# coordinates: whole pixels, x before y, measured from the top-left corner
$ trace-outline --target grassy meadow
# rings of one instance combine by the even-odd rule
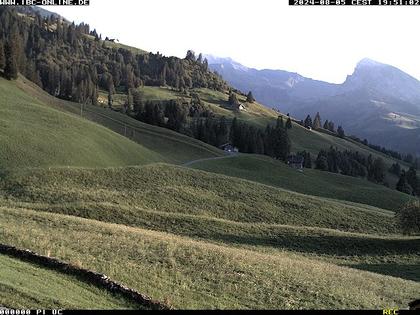
[[[36,212],[30,210],[1,208],[0,213],[0,234],[3,241],[20,247],[29,248],[42,252],[50,251],[53,256],[108,274],[113,278],[153,297],[171,304],[174,308],[204,308],[215,309],[226,308],[255,309],[262,308],[266,309],[283,308],[291,309],[314,308],[362,308],[366,309],[392,307],[401,307],[416,296],[420,289],[420,283],[353,269],[311,259],[290,252],[279,252],[275,254],[262,253],[250,250],[212,244],[170,234],[60,215]],[[31,230],[30,235],[24,231]]]
[[[22,79],[16,82],[20,90],[23,91],[27,99],[35,99],[55,109],[69,113],[80,117],[82,111],[82,117],[95,123],[96,126],[100,125],[115,132],[153,152],[155,156],[154,162],[162,161],[168,163],[181,164],[193,160],[212,157],[223,156],[224,152],[212,146],[197,140],[164,128],[159,127],[146,124],[118,112],[96,106],[88,105],[82,105],[57,99],[48,94],[32,83],[24,79]],[[138,165],[141,163],[135,163],[132,165]]]
[[[5,200],[30,203],[34,206],[45,204],[45,209],[63,213],[109,221],[124,220],[116,223],[133,224],[137,221],[141,221],[141,216],[135,213],[135,209],[153,210],[161,213],[189,215],[222,219],[237,222],[251,223],[284,224],[300,226],[309,226],[364,233],[393,234],[397,232],[392,213],[368,206],[341,202],[297,193],[241,179],[181,167],[161,164],[142,167],[112,168],[102,169],[71,169],[61,168],[45,170],[34,170],[8,173],[4,173],[0,194]],[[92,204],[98,203],[128,207],[128,214],[123,210],[109,212],[98,207],[90,212],[88,208],[77,213],[77,207],[85,203]]]
[[[272,186],[294,191],[305,194],[359,203],[396,211],[405,203],[412,199],[410,196],[384,186],[375,184],[363,179],[320,171],[313,169],[306,169],[302,172],[289,167],[283,162],[272,159],[268,157],[256,155],[240,155],[229,159],[200,161],[191,165],[192,168],[250,180]]]
[[[289,251],[330,262],[362,269],[377,268],[382,265],[384,270],[375,270],[379,273],[419,281],[418,272],[420,239],[399,237],[392,211],[365,205],[305,195],[245,180],[163,164],[140,167],[97,169],[54,169],[4,174],[1,190],[1,204],[13,208],[32,209],[39,212],[48,212],[68,215],[184,236],[203,241],[267,253]]]
[[[135,309],[141,307],[125,300],[121,297],[115,296],[104,290],[82,281],[73,276],[55,271],[26,262],[6,256],[0,254],[0,302],[2,306],[24,309],[39,309],[40,306],[51,309],[118,309]]]
[[[74,264],[103,273],[151,297],[181,309],[268,309],[339,308],[365,309],[394,307],[403,308],[420,293],[420,238],[401,236],[393,215],[410,197],[365,180],[312,170],[298,172],[277,161],[261,156],[241,154],[231,158],[208,160],[225,156],[224,152],[204,143],[169,130],[144,124],[113,110],[57,100],[21,77],[15,84],[0,79],[0,208],[0,242],[50,255]],[[0,255],[0,305],[20,307],[24,304],[35,307],[91,308],[94,300],[98,308],[130,308],[126,302],[68,276]],[[247,110],[236,114],[226,106],[227,94],[200,88],[200,98],[219,114],[242,119],[259,126],[275,121],[276,113],[257,104],[245,104]],[[290,133],[295,150],[306,150],[314,153],[333,144],[343,148],[349,147],[367,153],[371,149],[328,135],[309,131],[295,124]],[[169,99],[178,95],[169,89],[147,87],[143,93],[149,98]],[[197,160],[188,167],[181,165]]]
[[[12,83],[0,78],[0,169],[20,168],[25,167],[80,166],[98,167],[132,165],[140,165],[158,161],[162,161],[160,155],[103,127],[76,116],[64,113],[47,106],[23,92]]]

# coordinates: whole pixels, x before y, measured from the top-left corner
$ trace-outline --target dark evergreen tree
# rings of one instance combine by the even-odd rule
[[[229,134],[229,139],[231,143],[231,144],[237,147],[238,139],[238,122],[236,117],[234,117],[234,119],[232,121]]]
[[[155,124],[154,117],[154,106],[152,102],[148,101],[145,104],[144,109],[139,118],[140,118],[140,120],[148,124]]]
[[[187,115],[187,111],[185,107],[180,102],[175,100],[171,100],[166,106],[165,111],[165,116],[168,117],[167,126],[168,128],[179,132],[182,128],[184,124],[186,121]]]
[[[401,167],[399,163],[394,163],[389,170],[389,172],[397,176],[400,176],[401,174]]]
[[[408,183],[407,181],[406,172],[403,170],[401,173],[399,180],[396,185],[396,189],[401,192],[412,195],[412,189]]]
[[[410,167],[408,171],[406,173],[406,177],[407,183],[411,186],[413,195],[417,195],[420,196],[420,183],[416,173],[416,169],[414,167]]]
[[[154,124],[158,126],[163,127],[165,126],[165,119],[164,112],[159,104],[155,104],[153,107],[153,118]],[[178,121],[179,127],[180,128],[175,131],[180,131],[181,128],[183,124],[183,120],[181,118],[179,122]]]
[[[420,158],[418,157],[416,158],[415,159],[413,165],[413,166],[416,170],[420,170]]]
[[[276,123],[276,128],[280,128],[284,129],[285,128],[284,121],[282,116],[278,116]]]
[[[415,234],[420,235],[420,203],[418,200],[414,200],[407,203],[403,208],[396,212],[396,218],[399,226],[402,232],[406,235]]]
[[[124,113],[131,112],[134,110],[132,89],[129,89],[127,96],[126,102],[125,102],[123,110]]]
[[[341,127],[343,126],[338,126],[337,131],[337,133],[340,138],[344,138],[345,137],[345,133],[343,128]]]
[[[383,181],[385,177],[385,173],[386,169],[385,164],[382,158],[377,158],[373,161],[372,174],[373,175],[372,177],[374,181],[379,183],[383,182]]]
[[[229,96],[229,100],[228,101],[230,105],[236,109],[239,105],[240,104],[235,93],[231,92],[230,92]]]
[[[303,167],[306,168],[312,168],[312,160],[311,156],[309,152],[303,151],[304,152],[299,152],[297,155],[302,157],[304,160]]]
[[[5,50],[5,61],[4,74],[7,79],[12,80],[16,80],[18,76],[17,52],[16,44],[14,42],[10,41],[6,43]]]
[[[4,45],[3,43],[0,38],[0,69],[4,69],[5,65],[5,62],[6,58],[5,56]]]
[[[331,121],[329,121],[328,124],[328,130],[332,132],[335,132],[335,126],[333,122]]]
[[[319,112],[317,112],[317,113],[312,124],[313,128],[316,129],[320,129],[322,126],[321,120]]]
[[[286,129],[292,129],[292,122],[290,117],[289,116],[286,122]]]
[[[140,113],[144,110],[143,97],[143,93],[140,91],[136,89],[134,89],[132,90],[133,106],[133,111],[136,113]]]
[[[108,91],[108,107],[111,108],[112,108],[113,104],[113,95],[111,89]]]
[[[250,103],[254,103],[255,102],[255,98],[254,98],[252,93],[250,90],[247,96],[246,102]]]
[[[189,61],[196,62],[196,57],[194,51],[190,50],[188,50],[185,59]]]
[[[411,154],[407,154],[404,158],[403,160],[407,163],[412,164],[413,164],[414,160],[414,156]]]
[[[216,141],[215,146],[219,147],[227,142],[228,130],[226,118],[223,115],[220,119],[219,123],[214,127],[216,130]]]
[[[329,130],[329,121],[327,120],[324,122],[323,129],[328,130]]]
[[[321,150],[319,153],[315,162],[315,168],[323,171],[327,171],[328,169],[328,164],[327,153],[325,150]]]
[[[308,115],[305,120],[304,122],[304,126],[307,128],[312,128],[312,119],[310,115]]]

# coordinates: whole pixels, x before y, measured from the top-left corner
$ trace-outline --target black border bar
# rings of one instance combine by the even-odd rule
[[[420,6],[420,0],[289,0],[289,5],[292,6]]]
[[[89,6],[90,4],[90,0],[0,0],[0,6],[23,6],[42,5],[47,6],[51,5],[60,6]]]

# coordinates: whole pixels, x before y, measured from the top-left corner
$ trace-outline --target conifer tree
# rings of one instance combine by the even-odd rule
[[[412,189],[408,183],[407,181],[406,172],[403,170],[401,173],[399,180],[396,185],[396,189],[401,192],[412,195]]]
[[[18,76],[17,52],[16,46],[13,42],[10,41],[6,43],[5,50],[5,62],[4,73],[6,78],[10,80],[16,80]]]
[[[237,119],[235,116],[234,119],[232,121],[230,130],[229,135],[229,139],[231,143],[233,146],[237,146],[238,140],[238,124]]]
[[[344,138],[345,137],[345,133],[343,128],[341,127],[343,126],[338,126],[337,131],[337,133],[340,138]]]
[[[5,65],[5,56],[4,45],[2,41],[0,39],[0,69],[4,69]]]
[[[239,106],[239,102],[235,93],[231,92],[229,96],[229,101],[228,99],[229,104],[235,108],[237,108]]]
[[[313,127],[313,129],[320,129],[322,127],[321,120],[319,112],[318,111],[315,117],[312,125]]]
[[[292,129],[292,122],[290,117],[289,116],[286,122],[286,129]]]
[[[112,108],[113,104],[113,95],[111,89],[108,91],[108,104],[109,108]]]
[[[420,195],[420,183],[416,173],[416,170],[412,165],[406,173],[406,175],[407,183],[411,186],[413,195]]]
[[[385,177],[385,164],[382,158],[376,158],[373,162],[373,170],[372,168],[373,174],[373,180],[379,183],[383,182],[383,181]]]
[[[414,200],[410,201],[406,204],[397,212],[395,216],[397,220],[399,226],[404,235],[408,235],[412,234],[416,235],[420,234],[420,200]]]
[[[307,116],[304,122],[304,126],[307,128],[312,128],[312,119],[310,115],[307,115]]]
[[[389,170],[391,173],[397,176],[400,176],[401,174],[401,167],[399,163],[394,163]]]
[[[133,111],[136,113],[141,113],[143,110],[143,96],[142,92],[136,89],[134,89],[132,90],[133,100]]]
[[[282,116],[278,116],[276,124],[276,128],[280,128],[284,129],[285,128],[284,121]]]
[[[325,150],[321,150],[319,153],[315,162],[315,168],[320,170],[327,171],[329,167],[328,166],[327,152]]]
[[[305,152],[304,159],[304,167],[307,168],[312,168],[312,161],[311,154],[309,152]]]
[[[254,98],[252,93],[250,90],[247,96],[246,102],[250,103],[254,103],[255,102],[255,98]]]

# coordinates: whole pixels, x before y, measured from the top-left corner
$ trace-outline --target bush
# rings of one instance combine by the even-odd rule
[[[400,228],[404,234],[420,234],[420,200],[411,201],[406,204],[400,211],[396,213],[396,217]]]

